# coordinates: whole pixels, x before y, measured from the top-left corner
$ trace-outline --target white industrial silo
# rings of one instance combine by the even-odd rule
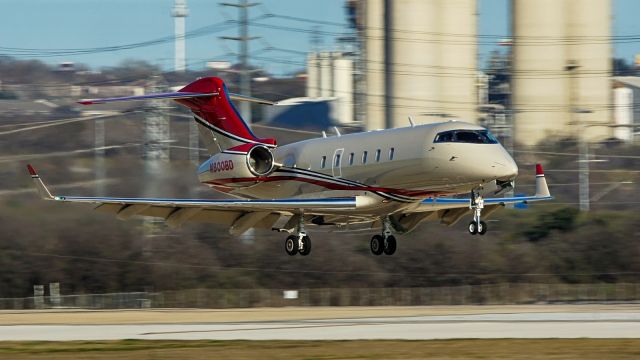
[[[408,122],[407,117],[411,116],[418,122],[431,122],[443,119],[423,116],[424,113],[438,114],[443,112],[442,103],[440,99],[441,90],[440,84],[443,79],[440,74],[441,56],[441,46],[440,24],[446,20],[440,17],[440,9],[443,1],[437,0],[401,0],[392,2],[390,8],[391,12],[392,30],[387,32],[388,36],[386,40],[391,42],[391,66],[386,69],[391,76],[390,100],[387,106],[391,107],[392,120],[391,127],[398,127],[407,126]]]
[[[361,0],[365,22],[360,34],[365,40],[364,59],[366,66],[365,76],[367,96],[366,123],[368,129],[407,126],[409,115],[418,123],[438,122],[451,117],[477,122],[477,86],[476,79],[477,57],[477,21],[476,0]]]
[[[361,0],[362,12],[364,19],[363,24],[364,28],[360,33],[364,38],[364,62],[365,74],[366,104],[364,121],[367,130],[372,130],[385,128],[385,104],[384,95],[385,91],[384,62],[384,0]]]
[[[591,123],[608,123],[611,118],[610,60],[611,56],[611,0],[512,0],[513,34],[513,109],[515,113],[515,138],[517,142],[526,145],[533,145],[550,136],[576,136],[583,134],[590,140],[598,140],[608,136],[610,129],[602,126],[585,126]]]
[[[318,57],[317,53],[313,52],[308,54],[307,61],[307,77],[306,96],[313,98],[319,97],[319,93],[320,85],[319,81],[320,77],[319,70],[319,64]]]
[[[569,6],[567,14],[568,34],[571,40],[567,47],[567,55],[570,60],[574,60],[578,65],[575,88],[575,107],[581,112],[574,121],[587,125],[601,124],[610,122],[612,117],[611,102],[611,59],[612,49],[611,40],[611,0],[566,0]],[[604,126],[589,126],[582,128],[578,125],[578,131],[584,131],[584,136],[590,140],[602,140],[611,136],[611,128]]]
[[[565,0],[540,0],[536,1],[522,0],[512,0],[513,30],[513,68],[512,81],[513,87],[512,102],[515,113],[515,138],[518,143],[533,145],[548,136],[567,132],[570,92],[570,82],[568,81],[566,48],[564,39],[566,32],[566,11]]]
[[[307,58],[307,97],[314,98],[321,98],[327,101],[333,101],[337,110],[332,118],[338,122],[343,123],[349,123],[354,121],[354,66],[352,58],[340,52],[321,52],[319,53],[310,53]]]
[[[629,88],[622,86],[614,88],[613,92],[614,96],[614,122],[619,127],[615,127],[613,134],[615,138],[628,142],[633,140],[633,129],[630,124],[633,124],[633,91]]]
[[[345,57],[335,55],[333,62],[333,92],[338,102],[338,109],[337,120],[341,123],[349,123],[354,121],[354,71],[353,60]]]
[[[438,30],[444,35],[440,47],[440,67],[437,72],[443,74],[440,80],[440,96],[443,113],[471,122],[475,122],[477,116],[478,96],[477,49],[477,0],[447,0],[441,2],[440,15],[441,22]]]

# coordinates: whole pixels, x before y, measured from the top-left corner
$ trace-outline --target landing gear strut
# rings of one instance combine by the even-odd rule
[[[487,224],[481,220],[481,212],[484,206],[484,202],[482,196],[478,194],[472,190],[470,204],[470,208],[473,212],[473,220],[469,223],[468,230],[471,235],[479,234],[480,235],[484,235],[487,230]]]
[[[387,255],[393,255],[397,248],[396,238],[392,234],[390,221],[388,217],[384,217],[382,223],[383,221],[383,230],[382,235],[374,235],[371,240],[370,244],[371,252],[375,255],[381,255],[383,252]]]
[[[304,218],[301,214],[300,217],[297,229],[297,235],[290,235],[286,238],[285,243],[285,250],[288,255],[293,256],[298,253],[303,256],[305,256],[309,254],[311,250],[311,242],[310,238],[306,233],[304,226]]]

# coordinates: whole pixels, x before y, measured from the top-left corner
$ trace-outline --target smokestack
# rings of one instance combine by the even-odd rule
[[[185,17],[188,16],[188,12],[186,0],[175,0],[174,7],[172,11],[172,16],[174,17],[175,33],[175,72],[184,72],[186,68],[185,59],[186,59],[185,38]]]

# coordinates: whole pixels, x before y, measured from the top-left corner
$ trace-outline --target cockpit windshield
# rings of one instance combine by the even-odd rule
[[[443,143],[450,142],[463,143],[486,144],[497,144],[498,140],[487,130],[452,130],[438,133],[434,139],[434,143]]]

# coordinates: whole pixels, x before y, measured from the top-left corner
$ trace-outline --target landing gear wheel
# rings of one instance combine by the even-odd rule
[[[383,253],[384,249],[384,240],[382,236],[380,235],[374,235],[371,239],[370,246],[371,252],[375,255],[380,255]]]
[[[299,251],[300,255],[305,256],[309,254],[311,250],[311,241],[309,236],[304,236],[301,241],[302,241],[302,250]]]
[[[293,256],[298,252],[298,237],[293,235],[291,235],[286,238],[285,243],[285,249],[288,255]]]
[[[484,221],[480,221],[479,225],[478,226],[478,231],[477,231],[479,235],[484,235],[486,233],[487,229],[487,225]]]
[[[472,221],[469,223],[468,230],[471,235],[476,235],[478,232],[478,224],[475,222],[477,221]]]
[[[396,242],[396,238],[392,235],[388,236],[387,236],[384,242],[384,250],[383,250],[386,255],[392,255],[395,253],[397,246]]]

